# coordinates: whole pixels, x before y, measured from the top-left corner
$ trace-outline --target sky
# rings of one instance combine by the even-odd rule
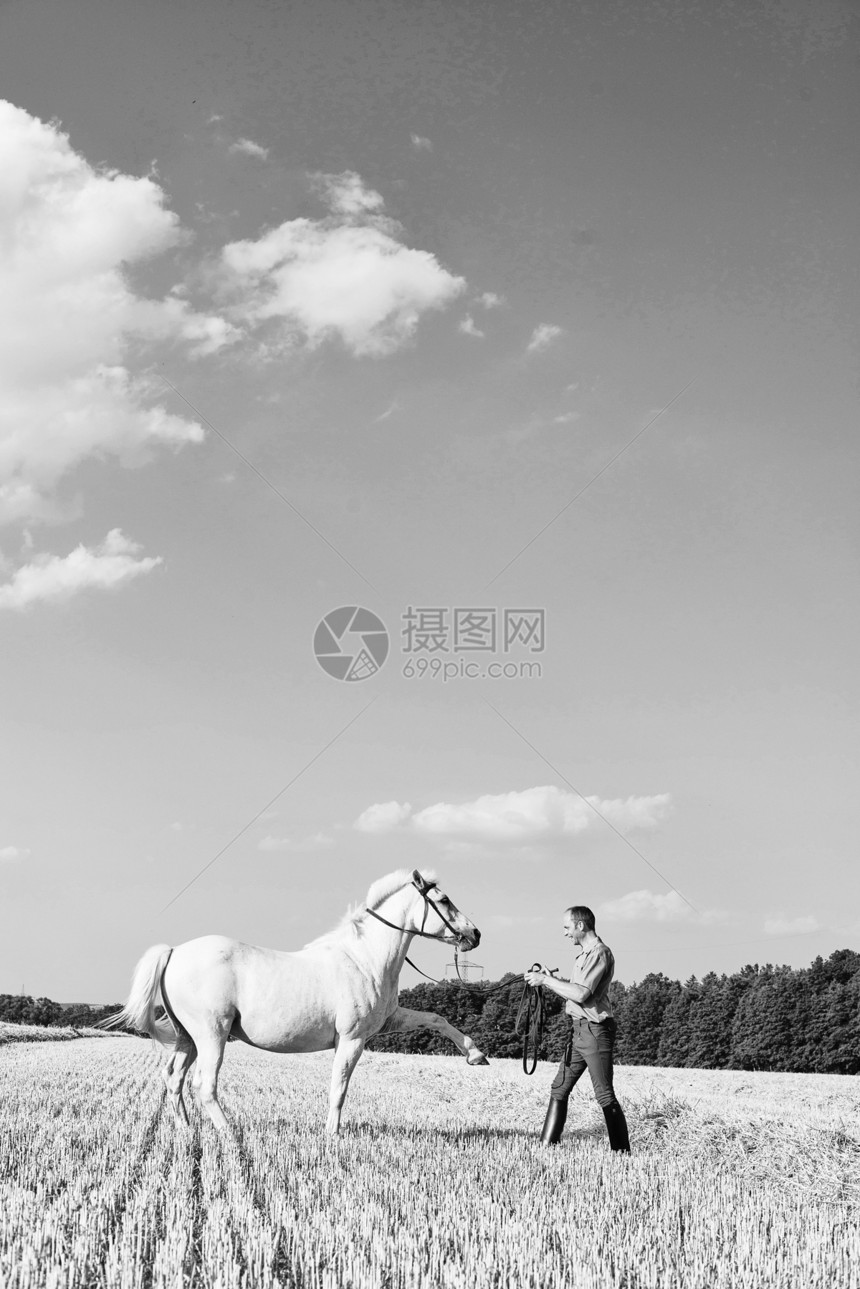
[[[124,998],[133,965],[146,946],[215,932],[290,950],[321,934],[385,872],[428,869],[484,936],[474,958],[488,980],[532,964],[570,965],[560,923],[568,904],[588,904],[627,984],[655,971],[677,980],[769,961],[800,966],[860,940],[858,748],[858,323],[858,17],[848,0],[643,0],[230,2],[6,0],[0,9],[0,488],[0,991],[96,1003]],[[446,972],[451,950],[421,941],[412,956],[433,976]]]

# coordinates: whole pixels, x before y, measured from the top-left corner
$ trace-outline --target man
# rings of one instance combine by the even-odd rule
[[[552,1084],[550,1101],[541,1137],[543,1144],[555,1144],[560,1139],[566,1118],[570,1092],[585,1070],[589,1070],[596,1099],[603,1111],[612,1151],[630,1152],[627,1122],[613,1090],[613,1052],[616,1029],[609,997],[609,989],[614,973],[614,957],[608,946],[596,935],[594,913],[586,906],[572,906],[565,911],[563,933],[580,949],[571,979],[567,981],[543,971],[525,972],[525,980],[531,987],[542,986],[567,1000],[565,1010],[572,1018],[571,1034],[557,1074]]]

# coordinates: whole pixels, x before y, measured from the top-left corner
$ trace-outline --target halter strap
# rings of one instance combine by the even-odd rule
[[[446,928],[456,936],[460,935],[426,892],[422,890],[413,882],[425,902],[421,928],[412,932],[407,928],[394,924],[370,908],[365,911],[372,917],[395,930],[430,939],[441,940],[441,935],[428,933],[424,929],[427,917],[428,907],[432,907]]]

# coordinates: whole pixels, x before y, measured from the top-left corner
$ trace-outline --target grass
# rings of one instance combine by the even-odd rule
[[[194,1285],[378,1289],[581,1286],[585,1289],[767,1289],[771,1286],[853,1289],[860,1285],[860,1086],[852,1077],[619,1068],[615,1082],[629,1121],[633,1156],[612,1156],[586,1075],[573,1097],[562,1145],[546,1151],[537,1142],[553,1070],[545,1064],[528,1080],[514,1060],[471,1069],[458,1058],[365,1054],[354,1076],[339,1141],[323,1134],[331,1056],[275,1057],[234,1043],[227,1050],[221,1081],[222,1103],[237,1129],[234,1142],[222,1142],[194,1109],[189,1133],[178,1135],[163,1101],[156,1050],[148,1043],[102,1035],[73,1043],[7,1044],[0,1060],[0,1283],[9,1288]]]
[[[106,1031],[93,1027],[53,1026],[41,1026],[0,1021],[0,1045],[25,1042],[60,1042],[87,1037],[98,1038],[107,1036]]]

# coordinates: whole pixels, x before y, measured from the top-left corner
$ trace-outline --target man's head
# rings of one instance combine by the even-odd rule
[[[564,935],[568,938],[572,939],[575,944],[581,944],[584,939],[595,932],[595,917],[591,909],[586,906],[571,906],[565,911],[563,927]]]

